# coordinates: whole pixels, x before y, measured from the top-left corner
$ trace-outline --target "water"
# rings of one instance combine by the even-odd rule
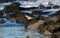
[[[0,27],[0,38],[27,38],[25,37],[29,35],[30,37],[31,38],[36,38],[45,37],[43,35],[39,35],[41,34],[37,32],[27,32],[26,33],[25,28],[23,24],[15,24],[14,22],[14,24],[10,22],[8,22],[6,23]]]
[[[43,38],[48,38],[42,35],[43,34],[40,35],[39,33],[35,32],[26,32],[24,31],[24,27],[4,27],[0,28],[0,38],[27,38],[25,37],[29,35],[30,37],[31,38],[38,38],[42,37]]]

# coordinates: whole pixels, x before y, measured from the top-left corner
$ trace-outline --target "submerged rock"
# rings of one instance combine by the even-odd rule
[[[2,24],[6,22],[2,19],[0,19],[0,24]]]

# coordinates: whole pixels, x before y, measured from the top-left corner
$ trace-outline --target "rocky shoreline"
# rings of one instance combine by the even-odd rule
[[[60,38],[59,36],[60,34],[60,29],[59,31],[60,27],[60,10],[58,11],[54,14],[53,13],[53,17],[50,18],[39,15],[36,19],[35,16],[33,14],[38,14],[36,15],[41,14],[43,14],[47,12],[37,11],[32,11],[32,14],[29,13],[21,12],[21,10],[19,6],[20,6],[20,4],[16,2],[15,2],[10,5],[5,7],[4,10],[0,11],[0,18],[3,18],[3,15],[5,12],[6,16],[4,18],[8,19],[9,20],[13,21],[13,20],[17,22],[15,23],[21,23],[25,24],[25,28],[27,32],[30,32],[35,31],[39,33],[41,33],[46,36],[52,36],[48,38],[59,38]],[[6,22],[2,19],[0,20],[0,24],[2,24]],[[58,6],[54,6],[55,9],[55,7],[58,8]],[[29,36],[26,37],[29,38]],[[48,8],[50,8],[49,6]],[[57,37],[55,37],[55,36],[56,36]]]

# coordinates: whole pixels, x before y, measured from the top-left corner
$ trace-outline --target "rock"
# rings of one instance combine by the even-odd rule
[[[58,22],[59,24],[60,15],[60,11],[57,11],[54,15],[53,13],[53,17],[49,19],[49,20],[53,21],[57,23]]]
[[[0,24],[2,24],[6,22],[2,19],[0,19]]]
[[[60,10],[58,11],[54,14],[52,15],[55,16],[59,16],[60,14]]]
[[[59,31],[60,27],[60,24],[58,23],[55,23],[55,24],[47,26],[49,27],[46,29],[52,33],[56,33],[55,32]]]
[[[42,20],[32,20],[28,23],[27,23],[26,27],[27,25],[27,29],[31,29],[33,32],[33,30],[37,31],[37,29],[39,26],[40,25],[44,23],[44,21]]]
[[[44,30],[46,31],[42,34],[46,36],[51,36],[53,34],[47,30]]]
[[[19,23],[26,23],[27,20],[25,16],[23,15],[18,16],[20,17],[16,17],[16,22]]]
[[[0,11],[0,17],[3,17],[3,11]]]
[[[47,25],[51,25],[56,23],[55,22],[54,20],[47,20],[45,24],[47,23]]]
[[[29,20],[33,19],[32,15],[28,13],[24,13],[22,12],[18,14],[17,13],[16,22],[19,23],[25,23]]]
[[[39,33],[44,33],[47,27],[44,23],[40,25],[39,26],[37,29]]]
[[[53,17],[48,20],[56,22],[60,19],[56,16]]]
[[[5,7],[4,10],[5,13],[15,12],[19,12],[20,8],[20,6],[19,8],[20,3],[13,2],[15,3],[13,3],[10,5]]]
[[[46,7],[46,9],[51,9],[51,6],[47,6],[49,7]]]
[[[4,3],[8,1],[6,0],[0,0],[0,3]]]
[[[34,19],[30,20],[27,22],[25,27],[27,28],[28,26],[37,22],[38,20],[37,20]]]
[[[5,6],[4,11],[6,13],[10,13],[14,11],[10,9],[10,6]]]
[[[59,32],[53,33],[51,36],[51,38],[60,38],[60,30]]]
[[[17,23],[24,23],[28,21],[28,20],[35,19],[34,16],[28,13],[20,12],[16,12],[8,14],[7,13],[7,17],[6,18],[10,20],[16,20]]]
[[[30,38],[28,35],[26,38]]]
[[[44,5],[40,4],[39,7],[40,9],[44,9],[46,7]]]
[[[60,23],[60,19],[59,18],[56,22],[56,23]]]
[[[15,0],[7,0],[7,2],[13,2],[17,0]]]
[[[56,34],[52,34],[51,38],[58,38],[58,36]]]
[[[13,14],[7,14],[6,18],[10,20],[16,20],[16,16]]]
[[[24,13],[22,12],[19,14],[18,15],[16,19],[16,22],[21,23],[26,23],[27,25],[27,21],[30,20],[35,19],[34,16],[28,13]]]
[[[54,10],[55,9],[60,8],[60,6],[56,5],[53,5]]]
[[[13,2],[10,6],[11,8],[14,12],[19,11],[20,11],[20,6],[19,8],[20,4],[21,3],[15,2]]]

